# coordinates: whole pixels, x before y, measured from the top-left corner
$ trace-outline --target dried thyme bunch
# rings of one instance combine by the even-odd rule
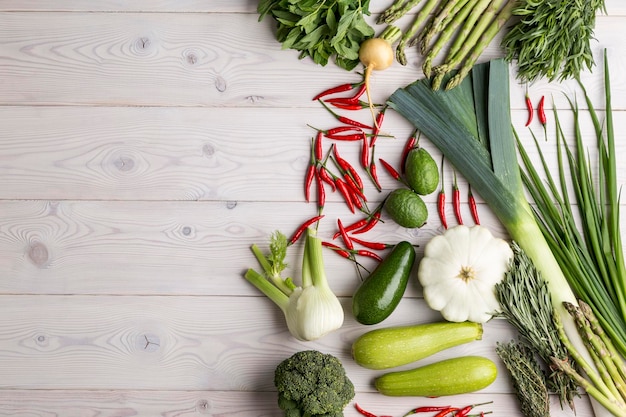
[[[550,410],[549,395],[546,383],[546,378],[543,370],[537,361],[532,351],[522,343],[512,341],[507,344],[497,343],[496,352],[503,362],[511,376],[514,388],[521,407],[522,414],[526,417],[550,417]]]
[[[551,366],[553,357],[573,363],[566,348],[559,337],[558,330],[554,322],[554,311],[546,282],[523,250],[514,241],[511,245],[514,255],[511,265],[503,280],[496,287],[496,295],[502,309],[501,315],[517,329],[522,343],[538,355],[547,366]],[[548,389],[556,393],[559,397],[561,404],[566,403],[573,409],[573,398],[578,395],[578,385],[574,380],[563,372],[553,370],[547,378]]]

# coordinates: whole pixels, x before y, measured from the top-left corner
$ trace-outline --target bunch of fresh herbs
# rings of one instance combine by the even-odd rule
[[[282,49],[292,49],[300,52],[299,59],[311,57],[315,63],[325,66],[332,57],[338,66],[347,70],[353,70],[359,63],[358,53],[361,43],[374,35],[374,29],[365,21],[364,16],[369,15],[369,0],[261,0],[257,9],[260,21],[268,14],[274,18],[277,24],[276,37],[282,44]]]
[[[509,270],[502,281],[495,286],[496,295],[502,309],[501,315],[518,330],[522,344],[537,354],[543,361],[545,366],[550,366],[553,358],[572,362],[566,347],[559,338],[557,327],[554,320],[554,310],[551,300],[551,296],[546,282],[526,254],[514,241],[511,245],[514,254]],[[548,388],[558,395],[562,404],[567,404],[574,410],[573,398],[578,394],[577,382],[564,373],[554,371],[546,378]]]
[[[533,351],[522,342],[512,341],[504,344],[498,343],[496,348],[496,352],[501,359],[511,376],[512,381],[520,406],[522,413],[525,417],[550,417],[550,402],[545,373],[536,359]]]
[[[564,80],[570,78],[577,78],[581,71],[592,68],[594,62],[590,45],[593,35],[597,12],[606,12],[604,0],[558,0],[532,1],[524,0],[512,11],[519,19],[507,32],[502,43],[508,61],[516,60],[518,67],[517,75],[520,80],[531,82],[543,76],[551,80]]]

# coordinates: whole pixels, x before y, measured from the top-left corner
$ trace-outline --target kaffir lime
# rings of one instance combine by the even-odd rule
[[[428,215],[427,208],[421,197],[413,191],[405,188],[400,188],[391,192],[386,199],[384,207],[388,215],[399,225],[408,228],[414,228],[423,226],[427,219]]]
[[[418,147],[410,150],[407,155],[405,163],[405,174],[406,180],[410,187],[417,193],[421,195],[427,195],[435,191],[439,183],[439,170],[437,164],[430,154],[424,148]]]

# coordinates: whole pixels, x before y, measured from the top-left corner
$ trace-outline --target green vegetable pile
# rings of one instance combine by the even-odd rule
[[[338,66],[347,70],[353,70],[359,63],[359,49],[362,42],[374,35],[374,29],[364,20],[364,15],[369,15],[369,0],[301,0],[297,1],[283,0],[261,0],[257,9],[260,21],[268,14],[272,16],[277,23],[276,39],[282,43],[282,49],[292,49],[300,51],[299,59],[311,57],[315,63],[325,66],[332,57]]]
[[[354,386],[348,377],[342,364],[335,356],[314,350],[307,350],[298,352],[281,362],[275,370],[275,377],[274,382],[278,392],[278,406],[285,411],[285,417],[342,417],[344,408],[355,395]]]
[[[560,0],[558,1],[521,1],[513,11],[513,15],[521,19],[506,34],[502,43],[508,61],[516,60],[518,65],[517,74],[519,79],[530,82],[545,76],[551,81],[578,77],[582,70],[591,69],[594,63],[590,45],[595,25],[596,15],[599,11],[606,13],[604,0]]]

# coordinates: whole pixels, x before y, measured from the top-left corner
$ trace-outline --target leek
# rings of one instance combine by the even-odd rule
[[[457,87],[448,91],[433,90],[429,79],[418,80],[406,87],[396,90],[389,99],[389,106],[395,110],[409,121],[440,149],[444,156],[480,195],[505,227],[510,236],[524,251],[547,282],[552,304],[562,323],[568,338],[584,359],[593,362],[572,318],[565,309],[564,303],[577,304],[577,299],[554,253],[543,232],[527,199],[518,162],[516,141],[510,117],[509,97],[509,73],[507,63],[501,58],[488,62],[476,65]],[[607,415],[608,411],[597,402],[593,402],[596,416]]]

